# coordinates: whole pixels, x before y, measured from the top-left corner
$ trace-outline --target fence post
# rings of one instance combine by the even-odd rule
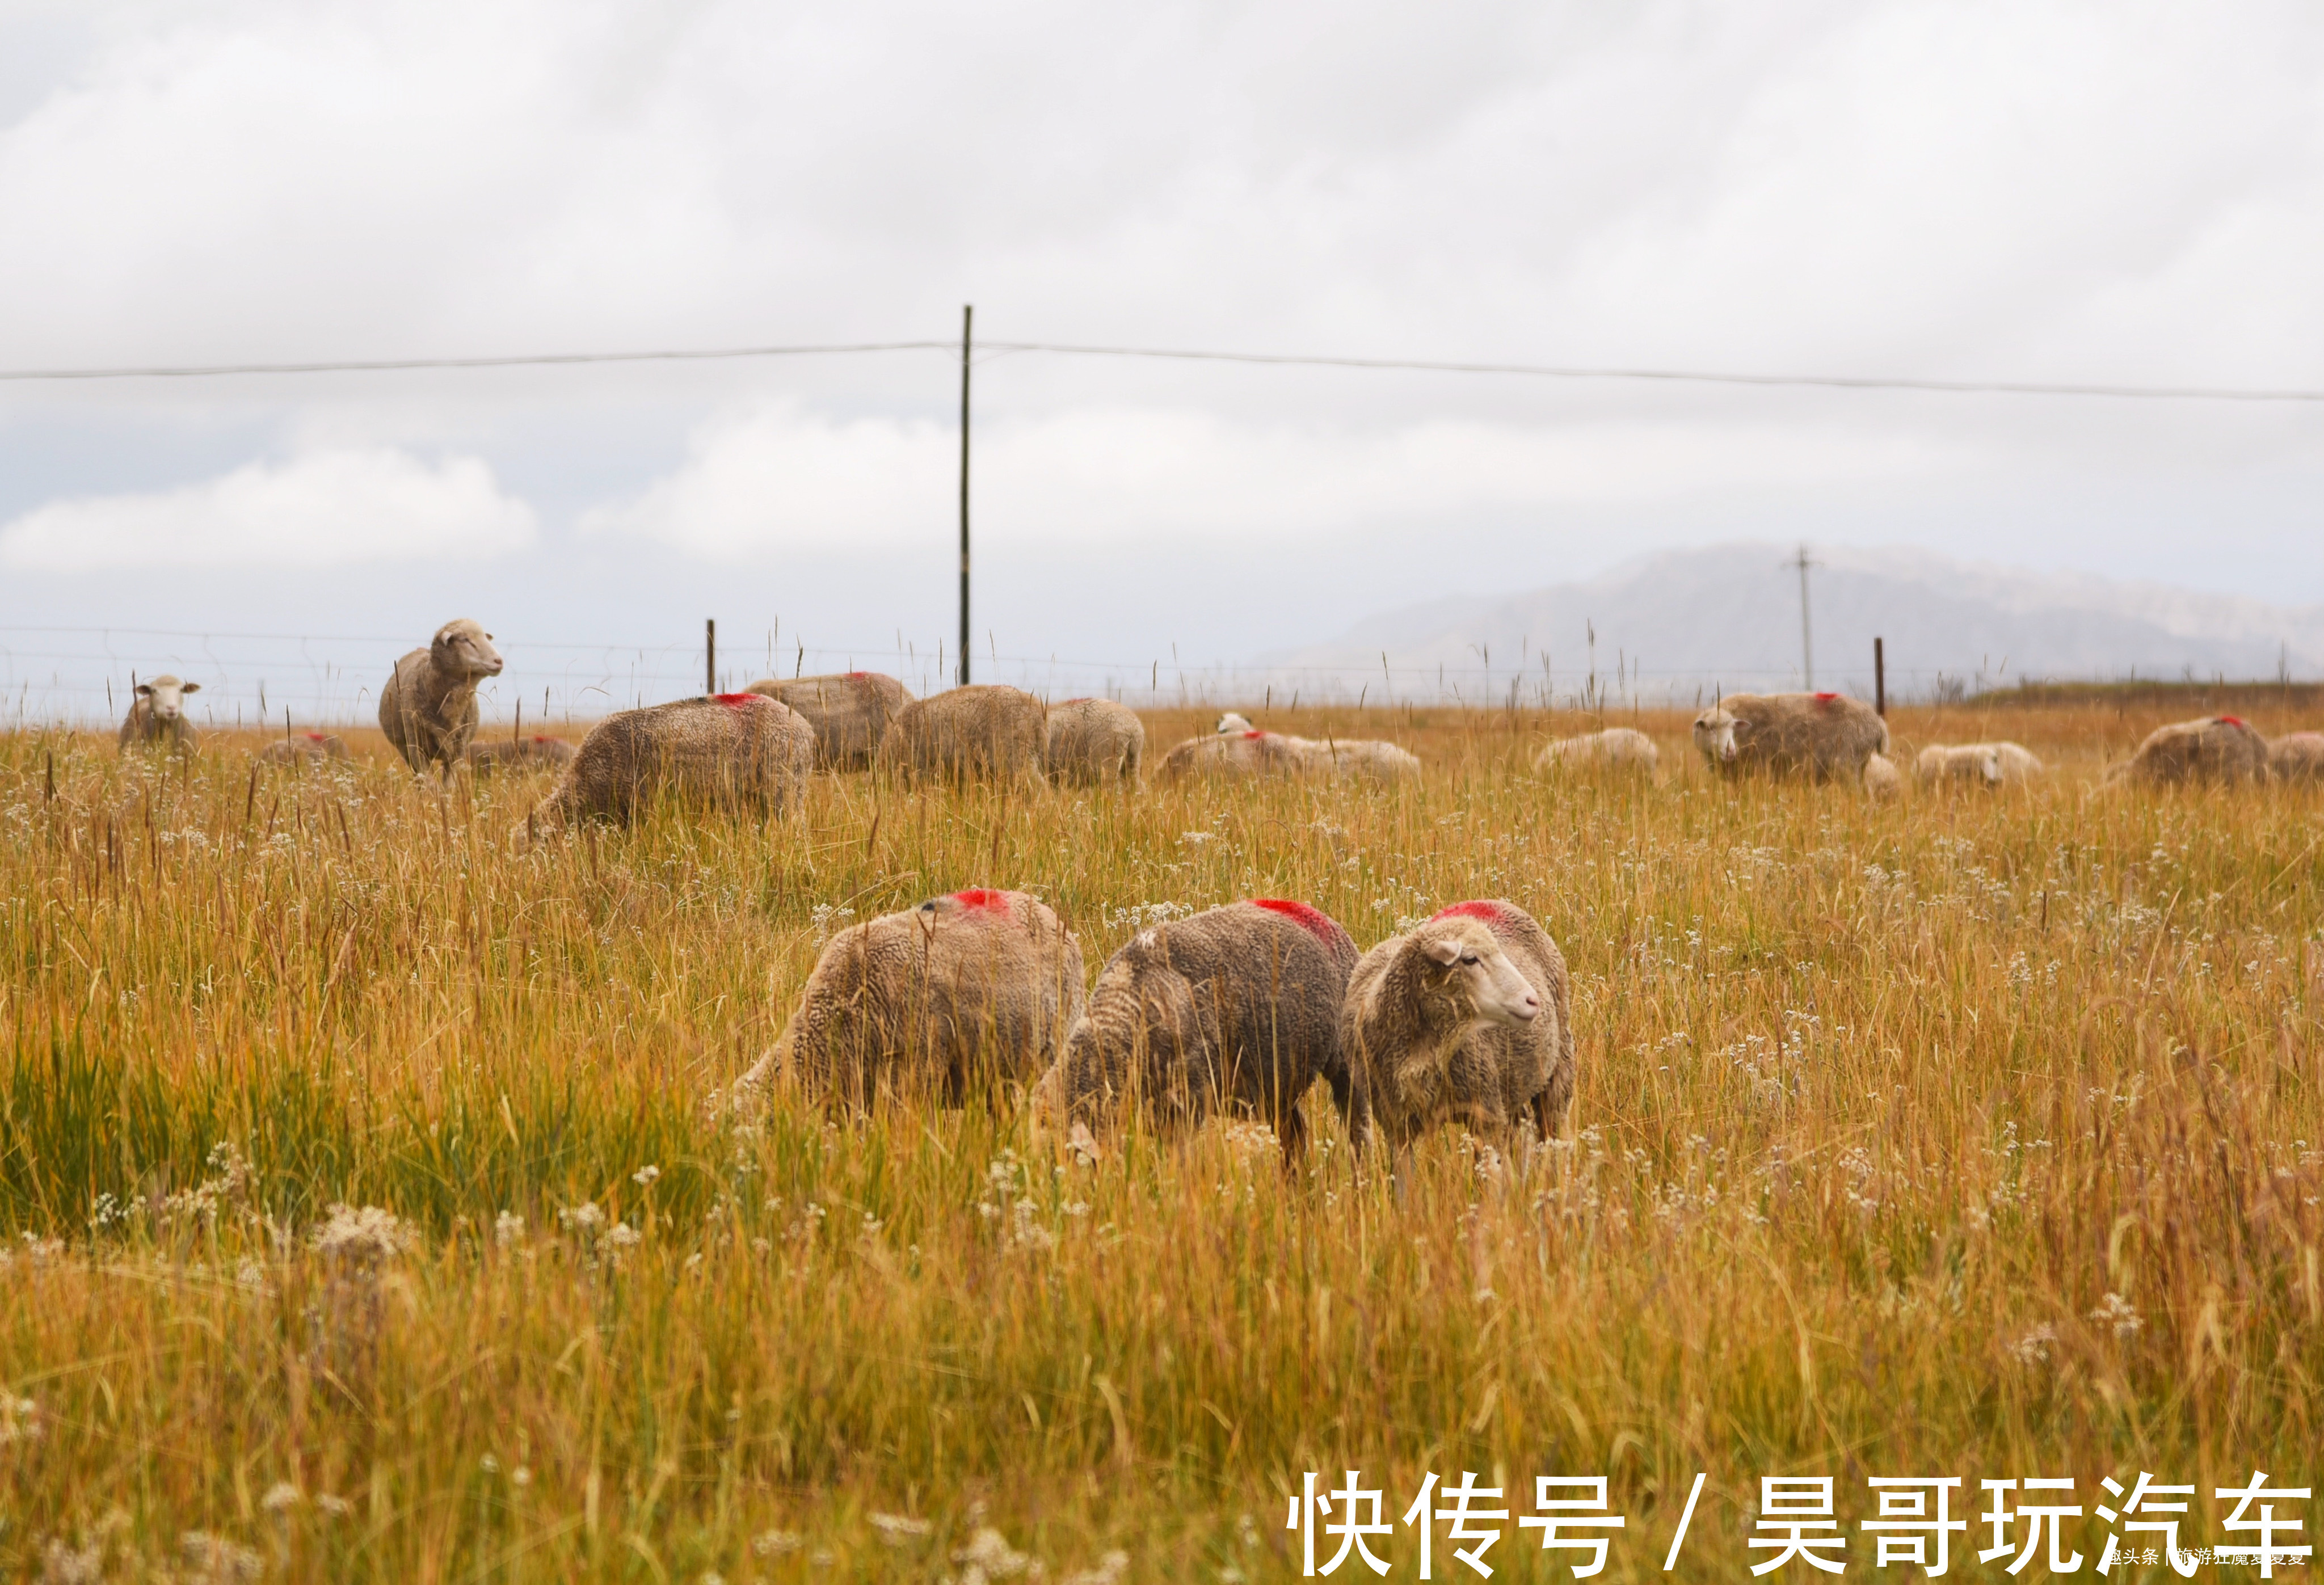
[[[706,619],[706,694],[714,696],[718,693],[715,671],[715,619]]]
[[[1886,710],[1885,668],[1885,647],[1883,639],[1876,636],[1874,642],[1875,686],[1876,693],[1876,713],[1885,718]]]

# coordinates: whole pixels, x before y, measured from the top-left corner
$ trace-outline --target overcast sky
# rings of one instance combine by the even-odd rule
[[[964,301],[990,337],[1449,359],[1978,379],[2324,387],[2324,13],[2311,4],[1840,3],[1173,5],[502,2],[0,5],[0,365],[14,369],[956,337]],[[1108,361],[1018,354],[977,367],[978,650],[1119,663],[1242,658],[1327,637],[1384,605],[1563,582],[1655,548],[1745,538],[1920,546],[2009,564],[2107,572],[2296,603],[2324,601],[2324,408],[1816,392]],[[458,613],[484,619],[531,678],[550,645],[685,649],[714,615],[734,647],[859,653],[952,642],[957,370],[945,352],[715,364],[0,385],[0,622],[21,688],[183,650],[22,631],[90,624],[351,638],[356,671]]]

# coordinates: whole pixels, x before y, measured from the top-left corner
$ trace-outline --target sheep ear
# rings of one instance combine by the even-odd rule
[[[189,681],[181,685],[180,689],[181,694],[190,694],[200,691],[200,685],[197,682]]]
[[[1435,938],[1418,943],[1418,949],[1423,954],[1442,966],[1450,966],[1459,958],[1460,949],[1457,944],[1448,939]]]
[[[1738,717],[1732,723],[1732,733],[1738,739],[1749,736],[1754,730],[1756,723],[1751,720]]]
[[[152,690],[150,684],[139,683],[135,688],[135,693],[141,696],[151,697]]]

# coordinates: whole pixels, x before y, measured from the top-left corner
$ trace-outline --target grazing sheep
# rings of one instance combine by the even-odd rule
[[[1895,764],[1883,754],[1876,752],[1868,757],[1862,773],[1862,783],[1868,797],[1875,802],[1889,801],[1899,796],[1904,788],[1904,777]]]
[[[927,776],[956,780],[1041,776],[1048,728],[1045,708],[1033,695],[1007,686],[975,684],[906,704],[891,722],[874,761],[880,771],[908,780]]]
[[[1190,775],[1220,775],[1231,777],[1299,776],[1328,773],[1334,768],[1323,746],[1307,740],[1251,728],[1188,740],[1173,747],[1160,762],[1159,776],[1164,782],[1173,782]]]
[[[1861,782],[1866,760],[1889,747],[1886,723],[1868,705],[1835,693],[1729,696],[1699,715],[1692,725],[1692,740],[1714,771],[1730,777],[1758,769],[1775,775],[1804,775],[1812,779]]]
[[[175,752],[192,753],[199,748],[199,733],[184,715],[182,696],[199,691],[200,685],[164,674],[137,684],[134,700],[116,737],[121,751],[165,743]]]
[[[1238,712],[1230,711],[1222,714],[1214,726],[1214,732],[1220,735],[1246,733],[1256,729],[1253,723]]]
[[[1117,784],[1134,786],[1139,780],[1145,743],[1145,729],[1137,713],[1118,703],[1100,698],[1076,698],[1052,707],[1047,711],[1046,760],[1052,779],[1084,785]]]
[[[1306,1129],[1299,1101],[1317,1076],[1325,1077],[1344,1116],[1351,1117],[1355,1100],[1339,1038],[1339,1011],[1359,953],[1342,928],[1312,906],[1281,899],[1256,899],[1226,906],[1143,929],[1106,963],[1068,1039],[1061,1074],[1048,1081],[1071,1119],[1086,1121],[1111,1116],[1126,1106],[1143,1108],[1166,1135],[1194,1125],[1218,1110],[1256,1114],[1275,1127],[1287,1165],[1305,1147]]]
[[[1416,756],[1395,743],[1376,740],[1334,740],[1321,745],[1334,773],[1342,779],[1363,779],[1384,784],[1419,776],[1423,765]]]
[[[813,730],[786,705],[756,694],[734,692],[621,712],[606,717],[588,733],[540,812],[567,824],[592,817],[628,825],[658,797],[668,795],[690,805],[763,816],[780,813],[798,800],[813,763]]]
[[[742,1082],[750,1089],[779,1075],[862,1107],[882,1094],[936,1092],[950,1104],[996,1081],[1036,1078],[1055,1063],[1084,1004],[1084,963],[1078,945],[1047,905],[1025,892],[969,889],[841,930],[825,945],[798,1005],[775,1046]]]
[[[768,678],[752,682],[745,690],[783,702],[807,720],[816,733],[817,769],[833,771],[869,770],[893,721],[912,699],[899,679],[883,674],[854,671],[788,679]]]
[[[2112,768],[2106,781],[2155,786],[2219,782],[2233,783],[2266,777],[2269,771],[2269,746],[2260,733],[2238,717],[2222,715],[2163,725],[2149,734],[2129,760]]]
[[[1387,1142],[1395,1176],[1414,1138],[1451,1121],[1496,1143],[1512,1162],[1523,1160],[1522,1133],[1545,1140],[1563,1133],[1574,1087],[1576,1064],[1567,969],[1555,944],[1526,910],[1504,900],[1477,900],[1450,906],[1409,933],[1392,937],[1366,953],[1351,977],[1340,1024],[1342,1050],[1355,1079],[1360,1143],[1376,1130]]]
[[[575,758],[575,746],[563,739],[543,734],[529,734],[519,737],[470,742],[465,757],[475,772],[482,776],[502,768],[563,767]]]
[[[2030,780],[2046,769],[2036,756],[2015,742],[2000,741],[1957,746],[1932,745],[1922,751],[1914,762],[1915,779],[1924,783],[1957,780],[1989,788]]]
[[[1551,742],[1541,751],[1535,762],[1536,769],[1591,769],[1638,772],[1651,777],[1658,767],[1658,748],[1647,735],[1637,729],[1618,727]]]
[[[328,760],[346,760],[351,757],[344,741],[337,735],[319,732],[307,732],[270,743],[259,755],[261,761],[271,765],[309,764]]]
[[[2301,731],[2275,740],[2269,746],[2269,771],[2275,779],[2289,782],[2324,782],[2324,733]]]
[[[410,651],[398,661],[380,696],[379,723],[389,742],[416,773],[424,773],[431,763],[440,765],[447,775],[462,759],[479,719],[475,692],[483,679],[501,674],[503,663],[489,635],[473,620],[460,619],[442,626],[428,649]]]

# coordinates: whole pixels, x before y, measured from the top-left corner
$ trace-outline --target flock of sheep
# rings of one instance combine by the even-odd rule
[[[828,939],[779,1040],[742,1082],[748,1093],[777,1083],[865,1106],[880,1095],[938,1093],[955,1101],[994,1083],[1029,1084],[1046,1112],[1086,1129],[1138,1110],[1167,1134],[1223,1110],[1264,1118],[1292,1160],[1307,1138],[1301,1097],[1321,1078],[1358,1145],[1380,1138],[1397,1170],[1411,1142],[1434,1127],[1453,1123],[1509,1152],[1563,1132],[1576,1076],[1566,968],[1555,943],[1524,908],[1500,898],[1461,902],[1360,954],[1344,928],[1305,902],[1260,898],[1149,926],[1115,953],[1086,991],[1080,946],[1048,906],[1025,892],[971,889],[850,926]],[[381,729],[415,772],[528,760],[558,764],[562,777],[540,811],[555,820],[629,819],[660,797],[770,814],[792,805],[812,770],[879,770],[903,779],[1037,777],[1084,785],[1135,785],[1145,758],[1145,730],[1135,712],[1102,698],[1049,705],[1011,687],[965,687],[916,701],[895,678],[864,672],[754,682],[745,690],[614,713],[574,745],[543,735],[478,743],[476,687],[503,667],[490,633],[463,619],[401,659],[380,696]],[[1885,720],[1858,700],[1819,693],[1724,696],[1692,723],[1692,742],[1714,771],[1858,783],[1877,797],[1901,788]],[[2324,734],[2295,733],[2272,744],[2239,718],[2220,715],[2159,728],[2108,779],[2155,784],[2324,777]],[[1262,731],[1230,712],[1211,733],[1176,745],[1159,761],[1158,776],[1323,776],[1388,781],[1417,774],[1419,760],[1392,742],[1310,740]],[[1998,786],[2041,775],[2042,762],[2015,742],[1929,746],[1914,763],[1921,780]],[[182,700],[198,686],[161,676],[138,685],[120,743],[196,747]],[[1549,743],[1536,765],[1653,772],[1659,752],[1644,733],[1618,728]],[[338,737],[288,732],[265,754],[280,762],[346,757]]]

